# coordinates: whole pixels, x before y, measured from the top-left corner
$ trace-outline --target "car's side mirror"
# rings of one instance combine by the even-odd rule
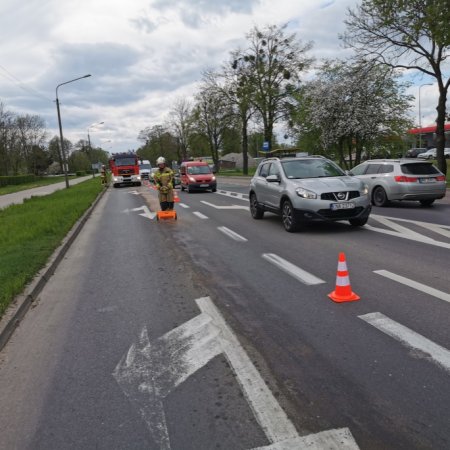
[[[273,174],[275,175],[270,175],[266,177],[266,181],[269,182],[280,182],[280,178],[279,175]]]
[[[349,176],[354,176],[354,175],[351,170],[345,170],[345,174]]]

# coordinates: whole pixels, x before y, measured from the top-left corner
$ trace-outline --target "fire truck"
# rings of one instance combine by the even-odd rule
[[[141,178],[139,172],[138,156],[134,153],[131,152],[127,153],[119,153],[113,154],[109,160],[109,165],[111,172],[111,180],[114,187],[122,185],[141,185]]]

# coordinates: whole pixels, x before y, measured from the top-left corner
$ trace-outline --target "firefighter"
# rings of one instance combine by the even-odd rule
[[[154,174],[154,181],[157,188],[159,192],[159,198],[161,209],[162,211],[174,209],[174,196],[173,192],[174,178],[174,172],[168,167],[167,167],[165,158],[161,156],[155,161],[159,169]]]
[[[106,185],[107,183],[107,178],[105,165],[102,165],[101,168],[100,173],[101,183],[102,185]]]

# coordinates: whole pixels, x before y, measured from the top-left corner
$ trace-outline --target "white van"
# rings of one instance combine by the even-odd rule
[[[143,179],[149,180],[150,177],[149,177],[152,167],[149,160],[140,160],[139,163],[139,172],[142,180]]]

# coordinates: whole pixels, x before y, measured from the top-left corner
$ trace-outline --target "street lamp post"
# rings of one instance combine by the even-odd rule
[[[92,147],[91,146],[89,130],[95,126],[104,124],[104,121],[97,123],[95,123],[91,124],[87,129],[88,138],[89,150],[90,151],[92,151]]]
[[[421,130],[422,126],[421,125],[421,88],[424,86],[432,86],[432,84],[428,84],[423,84],[419,86],[419,126],[419,148],[421,148],[421,140],[422,142],[421,135],[422,135]]]
[[[95,123],[94,123],[90,125],[87,129],[88,140],[89,154],[89,159],[91,163],[91,165],[93,164],[92,157],[92,149],[89,132],[90,128],[96,127],[95,126],[104,124],[104,121],[101,122]],[[94,178],[94,169],[95,168],[91,167],[93,175]]]
[[[67,164],[64,146],[62,126],[61,119],[60,109],[58,95],[58,88],[63,85],[68,84],[81,79],[86,78],[91,76],[91,73],[83,76],[57,85],[56,90],[56,100],[58,119],[59,128],[60,136],[60,148],[63,164],[63,171],[65,176],[65,180],[66,188],[69,188],[69,185],[67,169]]]

